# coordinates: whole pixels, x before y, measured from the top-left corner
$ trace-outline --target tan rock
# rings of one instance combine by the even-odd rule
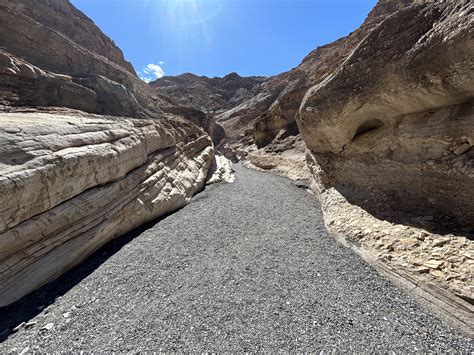
[[[444,272],[437,270],[432,270],[431,269],[430,274],[436,277],[437,278],[444,280],[446,278],[446,274]]]
[[[351,202],[377,215],[384,209],[419,215],[418,225],[430,227],[439,222],[432,216],[436,213],[452,217],[468,228],[474,219],[471,193],[474,189],[474,151],[467,148],[468,141],[462,137],[474,137],[474,112],[472,104],[474,89],[472,78],[473,54],[473,41],[469,30],[473,25],[473,17],[469,15],[470,1],[457,1],[420,1],[394,13],[378,25],[366,36],[333,74],[307,91],[297,115],[298,126],[312,157],[308,161],[315,166],[312,170],[325,189],[332,187],[341,191]],[[454,142],[459,145],[458,155],[448,152]]]
[[[433,244],[433,247],[437,247],[444,246],[444,245],[449,243],[450,241],[451,240],[447,238],[445,239],[435,240]]]
[[[444,262],[440,260],[429,260],[422,265],[431,269],[438,269],[442,266]]]
[[[414,272],[422,274],[428,273],[431,269],[428,267],[422,266],[414,270]]]
[[[419,245],[419,241],[415,238],[401,238],[400,241],[400,243],[409,248],[409,247],[413,247],[417,245]]]
[[[17,113],[13,114],[0,114],[0,142],[8,139],[9,145],[0,145],[1,166],[0,185],[0,267],[0,306],[5,306],[71,268],[110,240],[144,223],[185,205],[195,193],[203,187],[213,156],[212,142],[208,136],[194,125],[185,121],[176,122],[170,121],[165,125],[156,120],[107,118],[98,116]]]

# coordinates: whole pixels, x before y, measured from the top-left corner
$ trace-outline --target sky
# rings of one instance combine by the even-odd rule
[[[210,77],[222,76],[235,71],[242,76],[260,75],[271,76],[291,69],[299,64],[306,55],[318,46],[324,45],[344,36],[359,27],[377,0],[70,0],[73,4],[93,20],[123,51],[126,59],[131,62],[143,80],[149,81],[165,75],[177,75],[187,72]]]

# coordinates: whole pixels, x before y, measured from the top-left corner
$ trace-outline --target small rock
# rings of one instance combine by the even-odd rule
[[[30,347],[28,346],[24,348],[19,354],[20,355],[26,354],[30,349]]]
[[[455,273],[449,273],[447,277],[446,276],[446,281],[452,280],[453,279],[458,278],[462,275]]]
[[[417,239],[413,238],[403,238],[399,240],[403,245],[407,247],[411,247],[415,246],[419,244],[419,241]]]
[[[49,331],[54,327],[54,323],[49,323],[45,325],[39,330],[44,331]]]
[[[37,322],[35,321],[30,321],[25,324],[25,328],[30,328],[37,324]]]
[[[452,256],[446,259],[446,260],[451,263],[455,263],[453,264],[459,263],[461,262],[461,258],[460,258],[457,256]]]
[[[419,258],[415,258],[411,260],[411,263],[417,266],[419,266],[423,265],[424,261],[423,259]]]
[[[430,270],[430,268],[422,266],[422,267],[415,269],[414,271],[418,273],[428,273]]]
[[[437,270],[433,270],[429,273],[432,275],[436,277],[441,279],[445,279],[446,276],[444,272]]]
[[[471,147],[472,146],[468,143],[464,143],[462,144],[456,148],[453,152],[456,155],[461,155],[468,151]]]
[[[462,255],[469,259],[474,260],[474,254],[470,252],[464,252],[466,253],[462,253]]]
[[[433,260],[433,259],[424,263],[423,266],[427,267],[431,269],[438,269],[443,265],[443,261],[437,260]]]
[[[23,322],[21,323],[14,328],[13,329],[14,333],[15,332],[21,329],[25,324],[25,322]]]
[[[439,260],[442,259],[444,259],[444,255],[440,253],[436,252],[432,253],[430,255],[431,258]]]
[[[448,243],[449,243],[450,240],[448,239],[442,239],[440,240],[436,240],[433,244],[432,243],[433,247],[437,247],[442,246]]]
[[[66,312],[61,315],[65,318],[69,318],[71,314],[70,312]]]

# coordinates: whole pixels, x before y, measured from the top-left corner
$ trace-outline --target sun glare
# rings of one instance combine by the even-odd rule
[[[148,0],[148,3],[156,5],[156,8],[166,9],[166,13],[167,21],[173,25],[182,26],[189,26],[203,24],[215,18],[219,13],[223,5],[223,0]]]

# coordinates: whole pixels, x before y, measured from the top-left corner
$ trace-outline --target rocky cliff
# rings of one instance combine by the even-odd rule
[[[473,227],[474,210],[471,197],[464,192],[474,189],[474,153],[472,149],[474,132],[473,97],[474,42],[472,38],[472,5],[470,1],[450,2],[421,2],[396,12],[378,25],[363,39],[335,73],[308,91],[301,106],[298,123],[304,140],[318,166],[313,169],[322,185],[334,187],[350,200],[372,211],[382,208],[456,219],[458,223]]]
[[[242,78],[234,73],[222,78],[213,78],[199,77],[192,74],[185,74],[175,77],[164,77],[151,84],[159,93],[172,98],[180,103],[205,112],[212,112],[216,122],[223,127],[230,143],[242,142],[246,145],[254,143],[260,148],[267,147],[274,139],[280,147],[282,138],[293,137],[300,141],[297,136],[299,132],[296,121],[300,104],[306,92],[313,86],[326,78],[339,66],[370,31],[392,13],[411,4],[415,0],[379,1],[360,28],[347,36],[327,45],[317,48],[302,60],[300,65],[287,72],[268,78],[256,77]]]
[[[303,96],[289,94],[287,107],[298,107],[296,114],[285,109],[275,116],[270,109],[256,121],[254,133],[256,143],[264,148],[249,154],[248,159],[256,166],[295,178],[309,180],[319,195],[329,229],[337,235],[343,235],[365,255],[369,254],[392,268],[392,272],[415,280],[418,285],[439,285],[465,300],[473,303],[472,275],[474,207],[470,193],[474,188],[473,151],[474,119],[472,101],[474,84],[473,7],[469,1],[383,1],[379,2],[361,27],[347,37],[314,51],[303,63],[313,62],[313,85]],[[285,123],[295,119],[307,150],[307,165],[303,165],[303,149],[297,145],[297,136],[285,137]],[[346,57],[337,59],[336,52],[345,53]],[[428,291],[437,294],[435,286]],[[289,120],[281,119],[287,112]]]
[[[146,222],[183,206],[205,183],[214,155],[211,139],[202,129],[184,118],[193,118],[194,112],[180,107],[157,93],[137,77],[131,65],[125,61],[122,52],[89,19],[66,0],[35,1],[31,0],[12,1],[0,0],[0,278],[0,306],[5,306],[71,268],[108,241]]]
[[[260,84],[264,82],[266,78],[262,77],[242,77],[235,73],[231,73],[221,78],[220,77],[210,78],[203,76],[197,76],[190,73],[186,73],[178,76],[166,76],[158,79],[150,84],[158,93],[171,98],[176,102],[184,106],[190,107],[204,112],[216,114],[232,108],[244,101],[255,96],[261,91]]]

